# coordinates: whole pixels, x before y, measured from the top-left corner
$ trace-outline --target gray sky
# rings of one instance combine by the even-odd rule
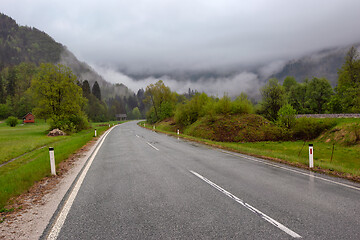
[[[1,11],[13,18],[21,25],[33,26],[46,32],[57,41],[65,45],[81,60],[90,64],[106,77],[112,75],[111,81],[127,77],[118,71],[128,73],[148,73],[150,79],[152,73],[170,73],[174,71],[191,71],[196,70],[207,71],[240,69],[245,72],[239,72],[234,78],[238,75],[249,77],[245,71],[247,66],[263,64],[265,70],[276,63],[324,48],[360,42],[360,0],[183,0],[100,0],[1,0]]]

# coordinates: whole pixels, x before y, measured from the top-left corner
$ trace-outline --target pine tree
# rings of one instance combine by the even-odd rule
[[[88,100],[91,93],[90,86],[88,80],[86,80],[82,83],[83,97],[86,97]]]
[[[97,81],[96,80],[92,88],[92,93],[95,97],[101,101],[101,92],[100,87]]]

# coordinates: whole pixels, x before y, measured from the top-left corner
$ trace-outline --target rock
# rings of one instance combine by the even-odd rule
[[[53,129],[53,130],[49,132],[47,136],[62,136],[66,135],[66,133],[58,129]]]

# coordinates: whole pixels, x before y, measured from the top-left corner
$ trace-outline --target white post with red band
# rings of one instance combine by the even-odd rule
[[[55,157],[54,156],[54,149],[53,147],[49,147],[50,164],[51,168],[51,173],[52,175],[56,175]]]
[[[313,156],[313,144],[309,144],[309,168],[313,168],[314,167]]]

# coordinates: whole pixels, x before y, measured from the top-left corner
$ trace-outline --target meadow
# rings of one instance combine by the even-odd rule
[[[0,167],[0,211],[6,211],[5,206],[10,203],[13,198],[25,192],[38,181],[45,177],[50,176],[49,152],[48,147],[54,147],[55,151],[55,158],[57,166],[61,162],[67,159],[78,150],[94,138],[94,128],[97,128],[97,135],[99,136],[109,128],[109,123],[92,123],[93,128],[69,135],[65,136],[49,137],[46,134],[49,126],[43,121],[39,121],[35,124],[21,125],[12,128],[7,126],[3,123],[0,123],[0,163],[7,163]]]

